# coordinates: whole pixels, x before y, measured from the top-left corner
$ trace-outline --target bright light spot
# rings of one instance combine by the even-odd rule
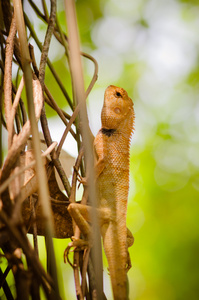
[[[196,55],[195,49],[187,44],[187,40],[183,41],[177,36],[169,32],[168,35],[163,32],[159,35],[155,32],[153,32],[151,38],[150,44],[148,47],[148,53],[146,53],[147,59],[150,65],[154,70],[158,76],[164,80],[166,79],[169,80],[179,79],[179,76],[183,76],[192,68],[195,63]]]
[[[189,178],[187,175],[186,177],[184,173],[183,173],[176,175],[167,173],[165,170],[161,169],[157,166],[155,169],[154,173],[154,177],[156,181],[157,185],[158,185],[164,190],[172,192],[182,189],[187,183]]]
[[[103,49],[99,50],[93,51],[91,55],[98,61],[99,67],[99,77],[98,84],[103,85],[101,86],[112,84],[119,79],[122,73],[123,69],[123,62],[120,56],[121,55],[118,55],[112,51],[106,49]]]
[[[187,27],[185,22],[181,19],[181,11],[178,3],[172,1],[166,2],[154,0],[155,1],[149,1],[145,16],[149,24],[149,33],[148,38],[145,42],[145,57],[158,76],[164,80],[171,81],[175,80],[184,75],[193,67],[197,58],[196,43],[198,39],[191,29]]]
[[[173,173],[175,173],[174,174],[183,172],[187,168],[188,164],[186,150],[181,144],[177,145],[169,141],[165,141],[160,144],[161,145],[156,146],[156,150],[154,152],[154,156],[159,167],[166,172]]]
[[[153,71],[153,69],[150,69],[146,71],[145,72],[138,82],[137,85],[139,95],[141,99],[150,109],[151,111],[151,108],[156,108],[160,109],[160,106],[164,106],[164,115],[167,108],[165,105],[170,97],[172,92],[170,84],[168,82],[164,82],[160,81],[160,79]]]
[[[194,166],[199,167],[199,144],[198,146],[194,145],[195,146],[190,146],[188,150],[188,157],[190,161]]]
[[[93,30],[92,33],[92,38],[95,44],[99,47],[103,47],[113,49],[113,53],[125,53],[132,45],[132,40],[134,36],[134,30],[130,23],[131,22],[129,22],[123,18],[115,17],[107,17],[107,18],[99,20],[95,25]]]

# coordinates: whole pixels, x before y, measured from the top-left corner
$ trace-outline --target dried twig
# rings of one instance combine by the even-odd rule
[[[6,225],[10,232],[12,236],[19,244],[31,264],[31,266],[35,273],[42,283],[43,286],[46,293],[49,294],[49,289],[51,289],[49,285],[53,286],[53,284],[52,280],[49,276],[44,270],[37,257],[35,254],[35,252],[31,247],[29,242],[26,236],[22,235],[15,225],[9,221],[5,213],[1,210],[0,213],[0,218]]]
[[[33,242],[35,251],[37,255],[38,257],[39,255],[38,247],[37,232],[37,227],[36,222],[33,222]],[[31,194],[30,199],[30,203],[32,215],[32,218],[35,219],[36,217],[35,205],[34,200]]]
[[[8,145],[10,145],[10,147],[12,143],[12,139],[14,134],[14,120],[17,109],[20,99],[22,91],[24,86],[24,81],[22,76],[22,78],[20,84],[17,91],[16,96],[13,103],[10,113],[10,122],[9,120],[10,126],[10,130],[8,130]]]
[[[65,113],[65,112],[60,109],[50,92],[46,85],[44,83],[44,90],[50,102],[50,104],[47,99],[46,97],[45,100],[58,114],[63,122],[67,127],[68,123],[65,118],[66,116],[69,120],[70,118],[70,116]],[[30,43],[29,45],[30,53],[32,61],[33,68],[37,77],[39,77],[39,71],[36,64],[34,53],[34,49],[32,45]],[[70,131],[74,138],[76,138],[76,136],[73,130],[71,128]]]
[[[13,167],[21,151],[25,145],[30,134],[30,121],[28,120],[18,135],[19,136],[15,136],[14,143],[12,143],[3,166],[2,172],[0,178],[1,184],[8,178]],[[30,81],[28,79],[28,84],[32,83],[33,85],[34,97],[35,108],[36,120],[38,120],[40,115],[42,106],[43,105],[42,98],[43,100],[41,86],[39,80],[37,79],[32,81],[32,77]],[[34,113],[34,106],[31,111],[33,115]]]
[[[85,154],[86,169],[89,175],[88,180],[88,188],[90,200],[93,207],[97,206],[96,192],[94,178],[95,178],[94,169],[94,160],[91,139],[90,135],[88,134],[89,130],[87,114],[86,107],[84,103],[85,97],[83,76],[80,53],[80,49],[76,16],[75,8],[75,4],[74,0],[66,0],[65,3],[65,8],[68,27],[69,37],[69,60],[73,84],[73,93],[75,100],[79,103],[83,103],[80,111],[80,119],[82,126],[82,135]],[[91,215],[93,235],[92,237],[94,242],[93,245],[93,256],[96,279],[97,294],[100,300],[103,296],[103,289],[102,266],[101,241],[100,236],[98,220],[96,210],[92,210],[92,215]]]
[[[36,160],[33,160],[31,163],[26,166],[22,167],[19,171],[11,176],[5,181],[4,182],[0,187],[0,193],[2,193],[14,179],[23,173],[28,169],[32,167],[36,164]],[[41,152],[41,156],[44,157],[46,156],[56,147],[57,143],[58,142],[53,142],[42,154]]]
[[[84,253],[84,257],[82,269],[82,294],[85,295],[86,291],[86,274],[88,265],[90,252],[90,248],[86,249],[85,249]]]
[[[30,60],[28,46],[26,37],[25,26],[22,9],[21,2],[16,0],[14,3],[14,7],[16,14],[17,27],[20,41],[20,48],[22,55],[23,59],[22,64],[23,62],[24,78],[26,87],[26,91],[28,103],[28,108],[31,124],[31,128],[33,136],[33,144],[36,161],[36,172],[38,180],[39,190],[39,198],[42,204],[44,219],[45,228],[46,234],[46,240],[47,256],[49,260],[51,269],[50,270],[55,286],[55,292],[58,299],[59,297],[59,293],[56,270],[55,258],[53,245],[52,241],[53,231],[52,215],[49,200],[49,192],[48,190],[46,173],[44,168],[40,154],[40,144],[39,135],[34,112],[34,106],[32,88],[32,72],[29,64]],[[44,78],[46,61],[49,45],[50,33],[46,38],[46,42],[44,46],[43,54],[41,62],[41,73],[40,78],[42,86],[44,85]],[[56,9],[56,1],[51,1],[52,12],[52,16],[55,15]],[[53,16],[49,28],[50,32],[53,25]]]
[[[6,47],[5,66],[4,85],[4,98],[5,112],[5,116],[7,124],[7,130],[10,135],[12,131],[13,133],[13,125],[10,121],[10,114],[12,107],[12,60],[14,49],[14,39],[16,32],[16,26],[15,17],[13,13],[12,23],[11,23],[9,35],[6,42]],[[11,139],[9,139],[8,144],[8,149],[10,149],[11,145]]]
[[[45,244],[48,252],[52,245],[50,236],[52,232],[52,219],[48,210],[51,202],[53,213],[54,222],[57,226],[62,225],[64,230],[55,232],[55,236],[59,238],[64,238],[72,236],[72,221],[67,209],[69,203],[67,197],[63,196],[57,185],[55,195],[50,189],[50,196],[39,188],[39,197],[38,206],[35,206],[35,196],[38,201],[38,195],[32,194],[37,187],[36,176],[34,175],[29,185],[21,188],[21,194],[13,205],[13,214],[8,214],[3,200],[9,199],[8,186],[11,181],[17,178],[28,168],[34,165],[35,161],[23,168],[19,169],[15,175],[10,175],[16,161],[31,135],[30,126],[31,121],[34,147],[38,149],[39,139],[35,130],[34,112],[34,108],[31,109],[31,98],[38,105],[43,105],[43,97],[42,88],[45,95],[46,102],[56,111],[66,127],[59,145],[56,151],[51,155],[52,161],[47,168],[47,174],[52,171],[53,163],[59,173],[71,202],[75,202],[78,171],[80,167],[85,166],[82,162],[83,151],[88,158],[87,147],[82,148],[79,126],[77,119],[80,110],[85,111],[86,99],[97,79],[98,67],[96,60],[91,56],[84,53],[80,54],[94,62],[94,73],[86,93],[82,92],[82,98],[78,95],[77,85],[79,84],[78,79],[74,80],[74,73],[72,73],[74,88],[74,104],[78,100],[82,100],[74,106],[62,82],[48,57],[48,50],[52,33],[65,48],[66,57],[68,58],[68,39],[60,27],[57,19],[55,25],[56,13],[56,0],[51,0],[51,12],[49,17],[45,0],[42,0],[44,14],[39,10],[32,0],[28,0],[38,16],[45,22],[49,24],[43,48],[39,41],[33,27],[28,18],[20,7],[20,13],[17,13],[18,20],[17,25],[19,36],[19,40],[13,36],[12,43],[16,45],[14,52],[16,58],[10,57],[11,65],[13,61],[23,69],[28,102],[28,108],[31,120],[27,122],[26,112],[20,94],[22,82],[17,89],[18,83],[12,84],[11,77],[9,86],[10,100],[10,107],[12,107],[12,112],[9,125],[9,140],[10,148],[0,178],[1,182],[0,193],[5,194],[0,201],[0,206],[4,209],[0,213],[1,224],[3,224],[9,239],[16,241],[18,246],[22,248],[28,263],[28,272],[33,270],[33,275],[36,276],[37,282],[35,289],[39,300],[39,285],[42,284],[48,299],[58,298],[58,287],[55,267],[49,269],[51,274],[54,275],[53,282],[44,271],[39,263],[36,253],[28,243],[24,229],[18,218],[14,218],[23,200],[23,208],[28,219],[31,214],[30,223],[30,232],[34,232],[34,240],[36,251],[38,253],[37,238],[37,234],[48,234],[48,239]],[[76,140],[80,149],[73,174],[72,183],[72,188],[70,185],[58,158],[69,130]],[[83,258],[81,252],[74,251],[74,263],[75,267],[74,271],[77,293],[82,300],[87,291],[86,280],[86,274],[89,257],[89,250]],[[70,115],[64,112],[57,104],[44,82],[46,62],[71,108],[75,112]],[[34,57],[31,55],[33,68],[38,79],[32,82],[32,73],[30,67],[30,61],[23,21],[23,16],[30,31],[31,35],[36,42],[42,53],[41,58],[40,69],[38,73]],[[8,33],[11,21],[12,11],[11,5],[7,13],[3,15],[7,17],[6,24],[6,31],[2,34],[1,45],[5,45],[5,40]],[[47,147],[52,143],[44,109],[42,119]],[[43,176],[41,174],[42,164],[40,164],[37,150],[35,158],[37,162],[36,171],[40,178],[38,181],[47,186]],[[82,203],[86,203],[88,195],[88,188],[86,187],[82,199]],[[48,177],[49,185],[55,187],[56,181],[53,177],[53,176]],[[80,231],[73,223],[74,233],[75,237],[80,237]],[[57,296],[51,298],[52,287],[55,288]],[[89,135],[89,140],[93,139],[88,125],[86,134]],[[20,6],[21,0],[14,0],[15,12],[16,6]],[[93,293],[96,293],[95,283],[92,283],[90,290],[91,294],[93,285]],[[14,122],[14,116],[16,116],[15,124],[17,135],[14,134],[13,126]],[[86,158],[86,167],[89,174],[93,174],[89,167]],[[28,286],[26,295],[29,293],[33,296],[32,290]],[[39,108],[36,113],[37,120],[40,115],[41,109]],[[77,128],[76,134],[71,127],[74,123]],[[3,61],[0,61],[0,67],[4,73]],[[12,106],[12,93],[17,95],[16,96]],[[86,145],[85,133],[83,133],[83,143]],[[89,284],[91,281],[92,274],[88,273]],[[34,95],[32,98],[32,89],[31,84],[33,84]],[[5,122],[1,111],[1,122]],[[18,296],[20,296],[21,285],[18,285],[19,292]],[[45,210],[43,215],[41,207],[45,206]],[[21,55],[19,52],[19,41],[20,39]],[[84,128],[84,122],[81,117],[81,124]],[[31,207],[28,198],[31,194]],[[43,229],[43,220],[45,224],[46,232]],[[82,278],[80,281],[79,264]],[[27,277],[26,282],[29,286],[30,282]],[[28,222],[23,215],[26,226]],[[100,289],[101,282],[98,287],[98,296]],[[2,47],[2,58],[5,52]],[[36,99],[42,100],[38,103]],[[51,266],[53,260],[51,255]],[[17,265],[19,273],[21,270]],[[84,177],[84,172],[80,174]],[[10,180],[5,180],[10,176]],[[15,277],[17,285],[17,275]],[[77,54],[80,55],[79,49]],[[41,165],[41,169],[37,165]],[[31,183],[35,188],[31,187]],[[16,247],[12,243],[10,245]],[[7,124],[8,120],[6,116]]]
[[[73,110],[73,105],[71,100],[62,82],[54,68],[49,58],[47,58],[47,62],[48,66],[51,71],[63,94],[72,110]],[[33,27],[30,22],[26,14],[24,12],[24,18],[27,26],[31,33],[31,35],[34,39],[36,43],[40,50],[41,52],[42,50],[42,46],[35,32]]]

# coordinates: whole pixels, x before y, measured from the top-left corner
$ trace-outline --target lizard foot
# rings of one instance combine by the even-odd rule
[[[80,239],[79,239],[74,236],[72,238],[72,242],[70,242],[64,252],[64,263],[68,262],[71,266],[73,269],[74,267],[75,269],[76,265],[72,264],[70,260],[69,259],[69,253],[71,252],[84,250],[84,249],[89,247],[89,245],[88,241],[87,241]]]
[[[74,169],[77,174],[77,179],[79,182],[79,186],[81,183],[85,186],[89,185],[88,184],[87,178],[86,177],[82,177],[76,167],[74,165]]]
[[[127,251],[127,256],[126,269],[127,273],[132,266],[130,256],[129,251]]]

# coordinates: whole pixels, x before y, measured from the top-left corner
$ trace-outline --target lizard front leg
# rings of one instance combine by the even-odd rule
[[[128,271],[132,266],[130,256],[128,249],[128,248],[132,246],[134,242],[134,237],[130,230],[127,228],[127,260],[126,267],[127,273]]]
[[[88,222],[91,222],[91,216],[93,208],[89,206],[80,204],[78,203],[72,203],[68,206],[68,210],[71,216],[74,220],[76,224],[85,238],[86,239],[85,244],[86,245],[92,244],[91,235],[91,227]],[[97,209],[97,214],[99,218],[100,223],[100,227],[104,222],[108,222],[110,219],[110,210],[108,209]],[[79,241],[75,240],[75,243],[70,243],[70,247],[74,247],[72,246],[78,247],[78,242]],[[81,241],[79,245],[82,245]],[[74,237],[71,238],[74,239]]]

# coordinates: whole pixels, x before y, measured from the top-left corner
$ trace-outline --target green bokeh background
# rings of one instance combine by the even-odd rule
[[[125,88],[134,101],[136,114],[135,131],[132,139],[131,158],[131,179],[127,223],[135,238],[135,242],[130,251],[133,266],[129,272],[130,299],[139,300],[168,300],[199,299],[199,157],[199,21],[199,1],[151,0],[109,0],[105,1],[77,0],[76,4],[82,49],[96,58],[99,64],[99,78],[89,98],[88,111],[92,129],[95,135],[100,126],[100,111],[106,86],[113,84]],[[55,247],[61,292],[64,299],[75,299],[75,293],[70,266],[63,263],[63,253],[68,241],[55,240]],[[71,86],[67,63],[63,52],[53,39],[51,46],[50,56],[57,71],[63,80],[67,90],[71,96]],[[60,106],[69,111],[62,95],[47,68],[45,82]],[[88,86],[93,70],[92,64],[83,59],[85,79],[85,85]],[[58,14],[61,26],[65,29],[64,1],[58,0]],[[44,35],[42,22],[31,16],[35,29],[42,41]],[[108,299],[112,299],[108,274],[106,265],[104,269],[105,277],[105,288]],[[44,243],[41,237],[40,252],[42,261],[45,265]],[[47,108],[48,117],[53,117],[52,109]],[[26,2],[25,9],[29,12],[30,8]],[[74,151],[68,144],[68,151]]]

